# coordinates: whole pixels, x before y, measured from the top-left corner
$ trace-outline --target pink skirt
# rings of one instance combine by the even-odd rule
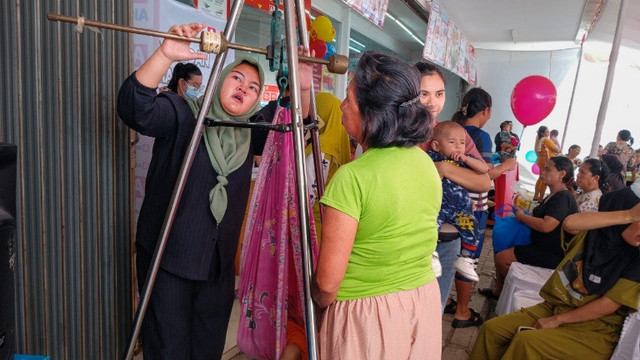
[[[441,359],[442,345],[442,321],[440,297],[437,280],[434,280],[416,289],[352,300],[335,302],[326,309],[321,320],[319,335],[319,351],[321,359]]]

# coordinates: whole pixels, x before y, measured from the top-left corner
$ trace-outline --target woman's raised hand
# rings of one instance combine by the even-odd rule
[[[206,59],[207,55],[203,53],[191,51],[190,46],[191,42],[171,39],[165,39],[160,46],[161,53],[168,59],[172,61],[178,61],[198,59]],[[175,25],[170,28],[168,32],[174,34],[190,38],[196,37],[206,26],[205,24],[189,23],[191,24]]]

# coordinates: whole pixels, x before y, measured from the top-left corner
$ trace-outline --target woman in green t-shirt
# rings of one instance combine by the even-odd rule
[[[312,295],[319,307],[324,310],[319,330],[319,352],[322,359],[423,359],[431,354],[438,359],[441,351],[441,333],[440,296],[435,275],[431,267],[431,256],[436,246],[437,236],[436,221],[442,198],[441,180],[434,165],[426,153],[416,146],[426,141],[431,131],[431,117],[420,101],[419,75],[416,69],[395,56],[368,52],[362,55],[341,107],[343,114],[342,121],[346,131],[362,145],[364,153],[355,160],[339,167],[320,202],[325,206],[321,246],[313,282]]]
[[[540,295],[545,301],[535,306],[489,320],[482,328],[469,359],[539,359],[544,358],[567,359],[609,359],[617,343],[625,316],[638,309],[640,298],[640,206],[640,180],[631,186],[602,196],[598,212],[579,213],[568,216],[563,223],[564,229],[570,233],[577,233],[570,241],[563,243],[566,255],[540,291]],[[523,327],[532,331],[522,331]]]

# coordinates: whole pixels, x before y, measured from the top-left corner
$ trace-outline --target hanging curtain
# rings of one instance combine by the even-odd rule
[[[239,349],[249,356],[261,359],[279,359],[286,344],[286,326],[288,318],[304,328],[305,316],[301,247],[293,138],[292,132],[282,133],[271,131],[267,138],[259,171],[254,187],[243,242],[240,279],[237,295],[241,303],[241,314],[237,339]],[[289,109],[278,107],[272,123],[277,124],[292,122]],[[313,217],[310,213],[310,220],[313,264],[316,263],[318,248]]]

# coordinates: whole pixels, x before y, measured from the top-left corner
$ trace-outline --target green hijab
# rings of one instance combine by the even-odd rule
[[[228,183],[227,176],[241,166],[246,159],[250,147],[251,129],[217,126],[206,126],[203,137],[212,166],[218,175],[217,179],[218,183],[212,188],[209,194],[210,209],[217,223],[222,221],[227,208],[228,201],[227,192],[225,187]],[[246,113],[236,116],[229,115],[222,107],[220,100],[220,95],[222,84],[232,70],[242,63],[247,63],[257,67],[260,79],[261,89],[264,83],[264,74],[258,62],[254,59],[246,57],[239,57],[223,69],[219,79],[219,85],[208,113],[207,117],[216,120],[238,122],[247,122],[251,116],[260,109],[261,91],[252,107]],[[196,118],[203,102],[203,96],[195,100],[187,100]]]

